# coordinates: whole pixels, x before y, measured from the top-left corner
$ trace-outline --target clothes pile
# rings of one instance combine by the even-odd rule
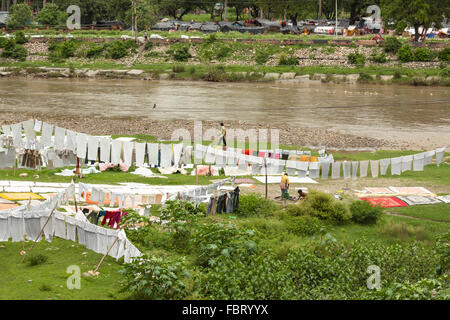
[[[226,213],[231,213],[236,211],[239,207],[239,196],[240,190],[238,186],[232,191],[223,193],[219,195],[212,195],[209,200],[207,210],[207,215],[212,215]]]

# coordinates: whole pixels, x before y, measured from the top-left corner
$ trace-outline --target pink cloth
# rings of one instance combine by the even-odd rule
[[[109,168],[114,167],[114,165],[113,164],[105,163],[99,163],[99,170],[103,172],[104,171],[108,169]]]

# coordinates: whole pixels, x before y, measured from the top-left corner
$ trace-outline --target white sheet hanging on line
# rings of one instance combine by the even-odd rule
[[[421,153],[413,156],[413,171],[423,171],[424,169],[424,157],[425,153]]]
[[[210,164],[214,164],[216,156],[215,151],[212,147],[208,147],[205,158],[205,163]]]
[[[22,135],[22,124],[20,123],[16,124],[11,125],[12,134],[13,138],[13,144],[15,148],[22,148],[23,144]]]
[[[338,179],[340,177],[341,163],[342,162],[338,161],[332,163],[332,171],[331,178],[334,179]]]
[[[51,146],[51,140],[53,132],[53,125],[43,122],[42,127],[42,134],[40,138],[40,143],[43,147],[47,147]]]
[[[110,163],[111,149],[111,139],[107,137],[104,137],[100,138],[100,161],[107,163]]]
[[[379,172],[380,175],[386,175],[388,168],[391,162],[391,160],[390,158],[387,158],[379,160],[380,169]]]
[[[96,161],[98,157],[99,139],[99,137],[92,136],[88,136],[88,160],[92,161]]]
[[[402,157],[391,158],[391,174],[394,175],[400,175],[401,173],[401,171]]]
[[[10,125],[2,125],[3,134],[7,136],[12,136],[12,132],[11,127]]]
[[[351,162],[345,161],[342,163],[343,169],[344,180],[345,179],[349,179],[351,176]]]
[[[111,163],[115,165],[116,165],[120,164],[121,160],[122,142],[123,141],[114,139],[113,141],[112,139],[111,152]]]
[[[34,130],[34,122],[31,118],[30,120],[24,121],[23,124],[25,135],[28,141],[32,141],[35,140],[36,136],[36,134]]]
[[[320,164],[322,171],[322,179],[328,179],[330,166],[331,163],[327,161],[323,162],[320,163]]]
[[[8,241],[10,236],[8,218],[9,216],[8,211],[2,211],[4,212],[0,212],[0,242],[4,242]]]
[[[64,150],[65,146],[64,143],[65,139],[66,129],[55,126],[55,141],[54,146],[55,150]]]
[[[297,170],[297,161],[288,160],[286,163],[286,171],[289,176],[294,176]]]
[[[76,146],[77,152],[77,157],[83,159],[87,158],[86,157],[87,149],[87,135],[82,133],[77,133],[76,142],[77,148]]]
[[[71,151],[74,153],[76,153],[77,140],[77,133],[73,131],[69,130],[66,130],[66,149]]]
[[[378,177],[379,171],[379,160],[370,160],[371,172],[372,177],[374,178]]]
[[[409,156],[402,156],[401,159],[401,171],[402,173],[407,171],[411,170],[412,166],[413,156],[411,155],[407,155]]]
[[[157,143],[148,143],[147,145],[148,151],[149,165],[154,165],[154,166],[158,165],[158,156],[159,144]]]
[[[309,165],[309,177],[314,179],[315,178],[319,178],[320,174],[320,166],[319,162],[310,162]]]
[[[132,164],[132,160],[133,152],[134,142],[128,141],[124,141],[123,144],[124,158],[124,162],[127,167],[130,167]]]
[[[436,152],[436,163],[439,168],[440,165],[443,161],[445,151],[445,147],[441,147],[443,148],[439,148],[435,150]]]
[[[136,141],[135,145],[136,155],[136,166],[139,167],[143,167],[144,165],[145,155],[146,147],[146,143],[137,143]]]
[[[355,180],[356,180],[357,176],[357,174],[359,163],[358,161],[352,161],[352,179]]]
[[[432,159],[435,154],[435,150],[431,150],[433,151],[428,151],[424,153],[424,165],[428,165],[432,163]]]
[[[181,157],[183,149],[183,144],[181,143],[177,144],[173,144],[174,161],[174,165],[177,166],[181,164]]]
[[[173,155],[172,144],[161,144],[161,162],[160,166],[163,168],[167,168],[172,166],[172,157]]]
[[[369,161],[367,160],[363,161],[360,161],[360,176],[361,178],[366,177],[367,177],[367,176]]]

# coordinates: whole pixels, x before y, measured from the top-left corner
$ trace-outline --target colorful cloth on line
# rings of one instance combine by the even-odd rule
[[[360,199],[369,203],[375,206],[378,205],[384,208],[395,207],[405,207],[409,205],[407,204],[401,200],[395,197],[374,197],[372,198],[360,198]]]

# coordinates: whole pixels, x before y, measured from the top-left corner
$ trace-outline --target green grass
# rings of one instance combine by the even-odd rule
[[[54,237],[52,244],[42,240],[33,248],[31,255],[41,254],[48,257],[48,262],[30,267],[26,260],[21,264],[22,257],[19,253],[22,249],[22,242],[0,242],[0,268],[2,272],[2,279],[0,283],[0,299],[27,300],[31,299],[44,300],[85,300],[126,299],[128,295],[118,292],[121,275],[117,272],[122,266],[112,258],[107,256],[99,270],[100,274],[97,278],[87,277],[81,277],[81,288],[71,290],[67,289],[67,279],[71,274],[66,273],[67,268],[72,265],[78,265],[82,273],[95,269],[102,256],[76,243]],[[26,243],[26,250],[31,247],[32,241]]]
[[[426,219],[430,219],[450,222],[450,204],[441,203],[443,204],[425,205],[418,205],[405,207],[401,207],[389,208],[389,212],[402,215],[420,218]],[[450,228],[450,225],[447,226]]]

